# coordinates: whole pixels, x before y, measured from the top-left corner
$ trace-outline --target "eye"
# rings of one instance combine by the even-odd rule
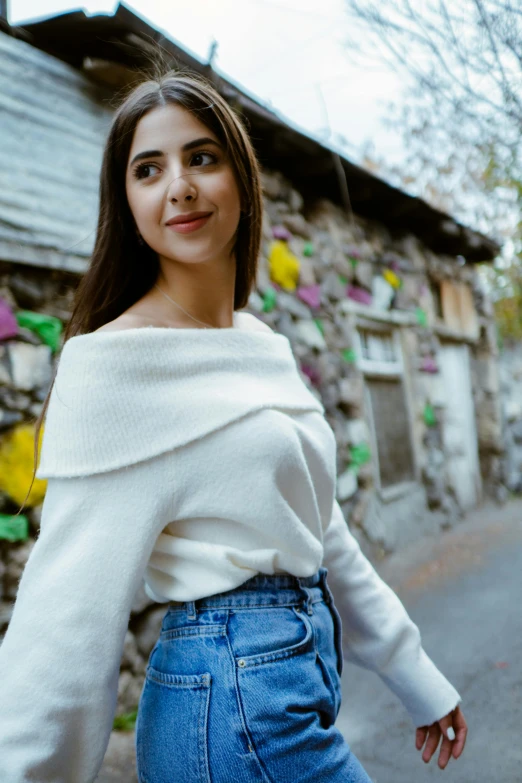
[[[217,163],[218,159],[216,155],[212,153],[208,152],[198,152],[192,156],[191,160],[191,164],[198,166],[207,165],[212,165]]]
[[[148,172],[149,169],[159,168],[155,164],[147,163],[140,163],[133,169],[133,174],[136,179],[141,179],[149,177],[150,175]]]

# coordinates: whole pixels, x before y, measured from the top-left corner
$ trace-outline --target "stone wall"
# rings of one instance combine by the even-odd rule
[[[447,470],[444,448],[445,404],[438,361],[442,340],[470,346],[472,384],[481,471],[486,493],[503,499],[501,460],[503,452],[496,333],[492,308],[475,267],[455,258],[435,255],[412,235],[394,238],[382,224],[356,217],[350,221],[342,210],[326,201],[304,206],[299,195],[278,174],[264,174],[266,196],[265,244],[258,283],[258,295],[250,301],[259,316],[290,339],[310,387],[320,395],[338,442],[338,499],[365,551],[373,557],[404,545],[412,538],[453,524],[462,515]],[[354,451],[370,443],[364,391],[364,375],[358,364],[357,326],[384,323],[400,333],[405,365],[404,381],[409,393],[412,437],[416,454],[418,486],[386,503],[375,489],[375,460],[354,466]],[[275,309],[266,313],[274,283],[270,257],[274,238],[285,237],[287,246],[299,261],[299,276],[295,289],[281,276]],[[451,307],[442,307],[439,290],[446,282],[469,290],[465,322],[456,324]],[[317,300],[313,300],[314,286],[319,289]]]
[[[470,345],[481,467],[487,490],[500,495],[503,453],[495,334],[491,309],[473,267],[449,257],[436,256],[412,235],[395,237],[380,223],[347,217],[343,210],[324,200],[305,205],[299,193],[280,174],[264,172],[265,212],[262,253],[256,290],[252,293],[248,309],[290,339],[304,382],[323,403],[338,443],[338,498],[348,522],[367,553],[374,558],[402,546],[415,537],[453,524],[462,515],[447,471],[444,444],[445,408],[440,393],[438,358],[441,338]],[[37,534],[46,483],[37,479],[26,514],[27,525],[10,526],[10,516],[17,511],[27,491],[32,473],[32,423],[40,410],[61,345],[59,330],[69,317],[76,276],[60,272],[0,262],[0,300],[7,329],[0,338],[0,635],[6,628],[22,571]],[[404,380],[415,460],[415,480],[394,498],[378,491],[375,450],[357,332],[363,323],[394,330],[399,337],[404,363]],[[152,604],[141,589],[134,602],[122,663],[118,712],[135,708],[142,687],[146,660],[158,634],[164,607]],[[457,283],[470,292],[476,330],[472,336],[453,324],[444,324],[437,292],[444,281]]]
[[[518,345],[509,345],[502,350],[500,357],[500,372],[501,394],[504,441],[505,448],[502,463],[502,477],[508,492],[522,494],[522,347]]]

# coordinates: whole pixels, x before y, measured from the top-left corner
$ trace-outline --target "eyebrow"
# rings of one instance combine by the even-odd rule
[[[182,147],[182,151],[187,151],[206,144],[212,144],[220,148],[222,148],[220,143],[209,137],[201,137],[203,138],[196,139],[187,143]],[[131,167],[136,162],[143,159],[165,157],[165,153],[160,150],[146,150],[135,155],[130,164]]]

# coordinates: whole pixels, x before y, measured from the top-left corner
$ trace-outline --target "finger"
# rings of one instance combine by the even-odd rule
[[[443,717],[439,722],[438,721],[442,734],[442,742],[439,756],[438,765],[440,769],[445,769],[452,755],[453,743],[456,737],[453,725],[453,712]]]
[[[456,736],[455,742],[453,744],[452,754],[455,759],[459,758],[464,749],[467,737],[468,730],[466,721],[460,707],[457,707],[453,715],[453,725],[455,730]]]
[[[432,724],[428,729],[428,737],[425,748],[423,753],[422,758],[425,763],[429,762],[436,750],[441,736],[441,731],[439,726],[437,722],[437,724]]]
[[[453,727],[453,715],[454,714],[450,713],[438,721],[440,727],[444,736],[448,738],[451,741],[455,740],[455,735]]]
[[[453,743],[447,737],[443,736],[440,752],[439,754],[438,765],[440,769],[445,769],[451,757],[452,753],[452,749]]]
[[[425,743],[428,732],[428,727],[419,727],[416,731],[416,748],[420,751]]]

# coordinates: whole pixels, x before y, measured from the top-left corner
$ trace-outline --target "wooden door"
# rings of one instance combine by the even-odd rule
[[[468,345],[446,344],[441,347],[440,361],[445,390],[446,405],[443,431],[444,449],[447,459],[447,475],[463,510],[473,508],[479,501],[481,493],[481,483],[476,422],[471,383],[469,350]]]

